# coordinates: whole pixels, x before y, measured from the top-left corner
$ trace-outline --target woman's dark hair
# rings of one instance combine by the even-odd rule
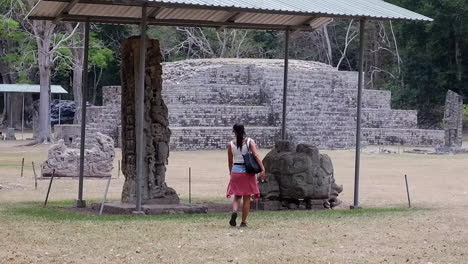
[[[240,124],[236,124],[233,126],[233,130],[236,136],[236,144],[238,148],[242,151],[243,140],[245,135],[246,135],[244,125]]]

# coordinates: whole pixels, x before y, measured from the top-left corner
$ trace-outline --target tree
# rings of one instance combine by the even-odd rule
[[[63,43],[73,36],[73,32],[67,35],[62,35],[62,37],[56,38],[55,32],[57,25],[50,21],[39,21],[37,20],[31,21],[25,18],[28,13],[37,1],[35,0],[16,0],[17,5],[15,10],[22,19],[23,23],[23,29],[31,35],[35,39],[37,47],[37,62],[39,73],[40,91],[38,125],[39,125],[38,130],[35,134],[37,142],[46,142],[51,141],[50,105],[50,97],[51,93],[50,89],[52,68],[53,68],[57,51]]]
[[[428,23],[414,22],[398,23],[395,27],[395,33],[399,42],[399,48],[401,52],[401,57],[404,62],[401,67],[403,85],[389,84],[390,89],[398,96],[397,101],[400,106],[416,105],[420,109],[429,113],[433,111],[435,105],[442,105],[447,89],[463,94],[468,94],[468,88],[466,84],[468,80],[468,61],[463,59],[468,55],[468,3],[463,0],[421,0],[417,1],[405,0],[391,0],[395,3],[431,17],[435,21]]]
[[[21,24],[16,20],[15,13],[10,9],[12,1],[4,1],[0,3],[0,10],[2,14],[0,17],[0,70],[1,82],[6,84],[19,83],[29,83],[32,70],[33,54],[35,47],[33,43],[21,29]],[[3,123],[16,128],[21,128],[22,94],[16,93],[11,93],[6,96],[4,94],[2,118],[3,116]],[[30,101],[31,95],[26,94],[26,100]]]

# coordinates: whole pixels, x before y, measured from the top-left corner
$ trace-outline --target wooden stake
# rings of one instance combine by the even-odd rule
[[[24,166],[24,157],[22,158],[21,171],[21,178],[23,178]]]
[[[405,179],[406,185],[407,195],[409,208],[411,208],[411,202],[409,190],[408,183],[407,175],[405,173]]]
[[[34,175],[35,183],[35,190],[37,190],[37,174],[36,174],[34,162],[32,162],[32,166]]]
[[[48,190],[46,196],[45,202],[44,203],[44,207],[48,206],[47,205],[50,192],[54,177],[55,173],[55,169],[53,169],[52,175],[50,180]]]

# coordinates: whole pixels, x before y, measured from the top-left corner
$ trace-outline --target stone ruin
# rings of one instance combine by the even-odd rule
[[[468,149],[463,148],[463,97],[455,92],[448,90],[446,97],[445,106],[445,110],[443,122],[444,132],[444,146],[436,146],[434,150],[420,149],[405,150],[404,153],[421,154],[439,155],[448,154],[461,154],[468,153]]]
[[[167,186],[165,179],[166,170],[169,154],[169,143],[172,131],[169,129],[168,110],[162,96],[162,72],[160,48],[158,40],[148,40],[145,85],[145,92],[144,153],[144,170],[142,184],[142,199],[144,204],[179,204],[179,198],[175,190]],[[136,126],[135,114],[136,110],[135,98],[137,69],[140,39],[136,37],[124,40],[122,50],[122,98],[125,103],[121,105],[122,123],[122,170],[125,177],[125,181],[122,193],[122,203],[134,203],[136,199]]]
[[[112,177],[113,161],[115,156],[114,147],[114,142],[112,138],[97,132],[95,136],[96,144],[91,148],[85,150],[84,177]],[[53,170],[55,170],[55,177],[79,177],[80,153],[80,149],[67,147],[63,140],[59,140],[57,144],[53,145],[48,152],[48,158],[42,165],[42,177],[49,177],[53,174]]]
[[[463,143],[463,97],[455,92],[449,90],[447,93],[445,105],[446,105],[444,117],[445,139],[445,143],[444,147],[453,148],[461,148]]]
[[[231,138],[232,123],[240,122],[246,124],[248,135],[254,137],[261,147],[273,147],[280,134],[281,125],[283,78],[283,60],[235,59],[208,59],[204,60],[188,60],[163,64],[163,87],[162,96],[169,110],[169,125],[172,132],[169,147],[174,150],[222,149]],[[315,62],[291,60],[290,65],[287,117],[287,129],[288,139],[301,143],[310,144],[323,148],[333,149],[354,147],[355,143],[357,76],[356,72],[339,71],[328,65]],[[417,111],[391,109],[391,91],[365,89],[363,95],[363,114],[362,145],[399,145],[421,147],[434,147],[445,146],[445,130],[418,129]],[[87,145],[91,145],[95,133],[100,132],[113,137],[117,146],[121,146],[121,125],[120,86],[103,87],[104,106],[89,107],[87,118]],[[72,139],[79,135],[79,125],[56,127],[57,138]]]
[[[95,136],[98,132],[112,137],[114,140],[115,147],[121,147],[121,86],[105,86],[103,89],[103,106],[87,106],[86,125],[86,138],[85,143],[87,148],[91,147],[96,143]],[[62,125],[54,125],[54,136],[56,140],[62,139],[68,147],[79,147],[80,143],[79,139],[81,131],[81,124],[66,124]],[[81,110],[79,107],[75,112],[77,120],[81,121]]]
[[[333,208],[342,203],[337,197],[343,190],[343,186],[336,184],[332,162],[329,156],[325,154],[320,154],[318,148],[310,145],[302,144],[296,145],[290,141],[278,141],[273,149],[266,156],[263,161],[267,174],[267,181],[259,184],[262,199],[259,203],[259,208],[265,210],[298,209],[316,209]]]

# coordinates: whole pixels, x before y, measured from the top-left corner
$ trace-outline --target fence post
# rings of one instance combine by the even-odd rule
[[[32,163],[32,167],[34,175],[35,183],[35,190],[37,190],[37,175],[35,169],[35,165],[33,161]]]
[[[24,157],[22,158],[21,171],[21,178],[23,178],[24,166]]]
[[[50,180],[48,190],[46,196],[46,200],[45,198],[44,206],[42,207],[46,207],[47,205],[50,192],[53,181],[55,174],[55,169],[53,169],[52,175]]]
[[[405,173],[405,180],[406,186],[407,196],[409,208],[411,208],[411,202],[409,190],[408,183],[407,175]]]

